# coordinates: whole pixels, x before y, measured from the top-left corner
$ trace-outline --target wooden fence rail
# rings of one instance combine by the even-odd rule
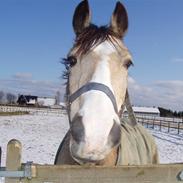
[[[20,142],[16,140],[11,140],[8,144],[7,150],[6,171],[0,170],[0,176],[6,175],[5,183],[67,183],[166,183],[176,183],[183,182],[183,164],[156,165],[132,166],[117,166],[113,167],[91,166],[64,166],[46,165],[28,164],[31,166],[27,166],[27,164],[21,164],[21,153],[22,147]],[[15,176],[19,175],[19,177]]]
[[[30,107],[24,106],[26,107],[12,106],[1,106],[0,104],[0,112],[27,112],[31,114],[36,114],[34,115],[39,114],[46,115],[61,116],[64,114],[66,114],[66,111],[62,109],[46,108]]]
[[[136,118],[138,122],[142,124],[142,125],[146,125],[147,129],[148,128],[150,127],[154,129],[156,125],[157,126],[158,126],[160,131],[162,131],[162,127],[163,127],[167,128],[167,132],[170,132],[170,129],[176,129],[178,134],[182,131],[183,133],[183,122],[176,122],[172,120],[173,121],[168,120],[167,122],[165,119],[157,118],[153,118],[143,117],[137,116]]]

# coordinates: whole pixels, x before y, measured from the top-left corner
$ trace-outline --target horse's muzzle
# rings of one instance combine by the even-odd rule
[[[71,126],[70,148],[71,156],[80,164],[88,164],[88,163],[92,164],[96,164],[100,161],[105,159],[107,155],[111,152],[112,149],[116,147],[120,144],[121,134],[121,129],[120,124],[118,124],[114,119],[113,121],[113,125],[107,137],[106,135],[107,141],[104,143],[105,140],[101,140],[100,137],[90,137],[96,140],[92,141],[88,141],[85,136],[85,130],[84,125],[82,120],[82,116],[78,115],[76,115],[73,119]]]

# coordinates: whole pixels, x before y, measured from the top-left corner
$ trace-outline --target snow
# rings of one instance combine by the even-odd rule
[[[183,132],[182,130],[180,134],[177,134],[177,130],[175,129],[171,129],[170,133],[167,132],[167,128],[162,128],[162,131],[159,131],[159,127],[158,127],[153,130],[154,129],[149,129],[149,130],[153,135],[155,137],[156,143],[158,147],[159,155],[160,159],[160,163],[164,164],[173,163],[183,163]]]
[[[59,145],[68,129],[68,122],[66,115],[55,116],[51,115],[43,115],[43,113],[39,113],[36,115],[10,116],[11,117],[0,117],[0,145],[2,149],[2,162],[1,166],[5,166],[5,161],[6,149],[8,141],[12,139],[17,139],[22,143],[23,149],[22,158],[23,162],[29,161],[33,161],[34,163],[45,164],[53,164],[55,155]]]
[[[37,113],[37,114],[17,116],[9,116],[0,117],[0,145],[2,148],[2,162],[1,166],[5,166],[5,162],[6,148],[8,141],[12,139],[18,139],[22,143],[23,149],[22,158],[22,162],[31,161],[35,163],[44,164],[53,164],[57,149],[58,149],[59,145],[68,129],[69,128],[67,116],[64,114],[57,116],[41,113]],[[160,163],[177,163],[183,162],[183,132],[178,135],[176,130],[173,130],[169,133],[166,132],[166,128],[162,133],[157,129],[148,129],[154,136],[158,147],[160,158]]]

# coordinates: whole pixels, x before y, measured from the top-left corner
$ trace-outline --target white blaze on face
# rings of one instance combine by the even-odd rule
[[[100,155],[105,155],[105,153],[110,150],[107,146],[107,142],[109,133],[113,125],[114,120],[119,123],[119,120],[117,115],[115,112],[113,105],[111,101],[105,93],[98,91],[92,90],[82,95],[83,101],[84,101],[82,107],[79,112],[82,117],[83,123],[85,130],[85,140],[86,144],[83,144],[84,150],[91,154],[98,156]],[[96,69],[90,82],[96,82],[101,83],[108,86],[113,93],[113,89],[111,83],[111,76],[109,64],[109,59],[110,59],[109,55],[116,51],[113,45],[109,42],[105,41],[93,50],[96,54],[100,56],[100,59],[97,64]],[[98,152],[95,151],[98,150]]]

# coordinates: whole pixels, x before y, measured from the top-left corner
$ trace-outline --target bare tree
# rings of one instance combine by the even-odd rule
[[[7,103],[12,104],[16,102],[16,95],[15,95],[11,93],[7,93],[6,95]]]
[[[0,103],[2,103],[4,95],[5,95],[3,91],[0,91]]]
[[[56,94],[55,98],[56,102],[55,100],[55,105],[59,105],[60,103],[60,95],[61,97],[60,91],[57,91]]]

